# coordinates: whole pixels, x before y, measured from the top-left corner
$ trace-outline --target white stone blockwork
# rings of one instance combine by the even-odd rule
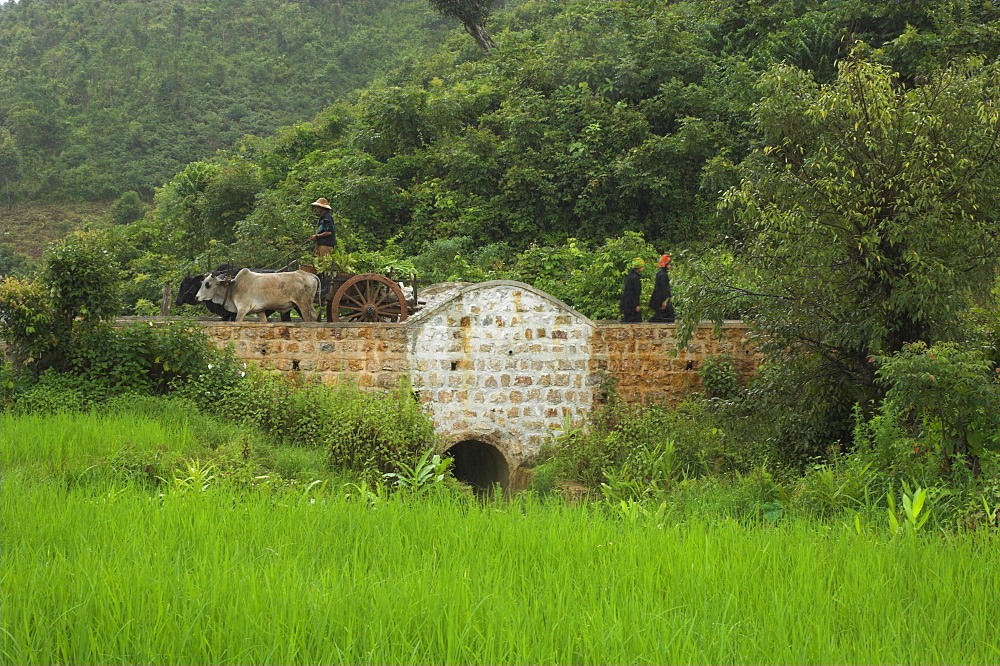
[[[472,439],[498,444],[513,468],[535,455],[554,429],[565,424],[567,417],[574,423],[582,421],[594,404],[594,386],[588,380],[589,344],[595,323],[559,300],[528,285],[508,280],[472,284],[418,313],[407,322],[411,381],[428,409],[439,432],[451,440]]]

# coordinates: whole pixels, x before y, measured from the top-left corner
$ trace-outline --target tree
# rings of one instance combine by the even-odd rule
[[[488,52],[497,47],[486,28],[486,24],[490,16],[494,0],[429,0],[430,4],[440,13],[446,16],[458,19],[463,25],[465,29],[475,40],[477,44],[483,52]]]
[[[92,232],[71,235],[51,246],[45,256],[44,279],[50,290],[50,299],[55,318],[66,338],[72,341],[77,317],[82,325],[87,326],[112,319],[119,314],[121,306],[119,295],[122,278],[119,268],[111,259],[98,234]]]
[[[0,1],[5,13],[0,24],[0,124],[10,131],[21,153],[20,173],[9,181],[12,196],[22,201],[66,196],[84,201],[111,198],[133,189],[145,197],[189,163],[209,156],[248,135],[267,136],[277,128],[308,118],[336,99],[364,86],[378,75],[434,48],[451,30],[426,4],[414,2],[256,2],[245,0],[217,0],[197,7],[167,0],[90,0],[85,3],[17,3]]]
[[[0,126],[0,179],[4,183],[7,207],[11,208],[13,204],[10,191],[10,182],[18,178],[20,163],[20,154],[9,130]]]
[[[113,223],[119,225],[128,224],[140,219],[144,214],[146,209],[140,198],[139,194],[134,191],[128,191],[121,195],[114,203],[109,213],[110,218]]]
[[[880,398],[871,356],[897,353],[909,342],[933,343],[958,336],[960,314],[986,294],[998,266],[997,235],[1000,122],[995,91],[1000,80],[1000,67],[974,60],[942,71],[919,86],[906,86],[888,68],[855,52],[853,59],[839,64],[839,76],[827,85],[817,85],[809,73],[790,66],[775,66],[760,81],[762,100],[754,113],[764,144],[743,162],[743,183],[726,194],[725,201],[735,213],[739,239],[734,245],[735,260],[728,275],[711,275],[712,265],[702,264],[703,283],[689,290],[694,302],[685,310],[688,332],[701,315],[737,301],[774,364],[795,369],[797,405],[807,406],[802,396],[813,390],[812,408],[822,401],[824,427],[845,423],[851,404]]]

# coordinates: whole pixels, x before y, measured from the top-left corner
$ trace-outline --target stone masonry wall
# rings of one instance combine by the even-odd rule
[[[262,367],[287,373],[308,373],[332,384],[348,378],[362,387],[394,388],[409,371],[409,360],[406,349],[406,326],[402,324],[328,324],[243,322],[239,323],[214,321],[205,324],[205,331],[216,346],[222,348],[232,345],[238,357],[258,364]]]
[[[626,402],[642,403],[659,402],[676,403],[691,391],[701,387],[700,368],[704,360],[712,356],[728,353],[732,357],[738,373],[744,379],[756,369],[759,359],[750,343],[748,330],[742,322],[725,322],[717,333],[711,323],[701,326],[686,346],[678,350],[675,324],[627,324],[601,322],[595,328],[591,344],[594,351],[591,361],[592,372],[604,372],[615,381],[619,393]]]
[[[330,383],[349,379],[364,387],[393,388],[406,375],[441,435],[451,442],[478,440],[494,446],[504,455],[512,472],[535,456],[554,430],[567,422],[577,423],[606,397],[607,379],[613,379],[622,398],[629,402],[676,402],[700,385],[700,365],[710,356],[730,352],[743,378],[755,369],[759,359],[750,344],[748,332],[742,322],[726,322],[717,335],[713,325],[703,325],[684,349],[676,348],[676,327],[671,324],[623,324],[616,322],[595,322],[551,296],[520,282],[498,281],[463,286],[399,324],[222,323],[216,320],[199,322],[220,349],[232,344],[238,357],[282,373],[308,373]]]

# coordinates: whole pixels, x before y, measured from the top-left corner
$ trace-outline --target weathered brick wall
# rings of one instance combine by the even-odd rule
[[[406,326],[402,324],[295,324],[248,322],[235,323],[214,321],[204,324],[206,333],[217,347],[222,348],[232,345],[238,357],[258,364],[262,367],[288,373],[307,373],[328,382],[337,382],[348,377],[362,387],[394,388],[409,371],[409,360],[406,347]]]
[[[433,417],[438,431],[453,441],[475,439],[499,445],[514,470],[520,461],[535,454],[555,426],[562,426],[566,417],[578,422],[591,409],[597,384],[589,370],[594,323],[551,296],[520,283],[499,281],[471,285],[450,299],[414,316],[407,324],[410,329],[410,353],[412,382]]]
[[[615,381],[619,395],[628,402],[661,402],[676,403],[701,385],[700,370],[702,362],[709,357],[729,353],[739,373],[744,378],[756,369],[759,359],[749,341],[749,332],[742,322],[725,322],[717,334],[712,324],[702,325],[683,349],[677,346],[676,326],[672,324],[626,324],[601,322],[595,327],[591,345],[594,352],[590,362],[593,372],[604,372]]]

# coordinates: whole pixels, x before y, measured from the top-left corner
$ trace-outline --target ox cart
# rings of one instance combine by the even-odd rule
[[[402,322],[417,308],[416,280],[409,280],[410,286],[406,288],[406,281],[398,281],[391,276],[377,273],[352,274],[347,272],[328,275],[321,274],[321,306],[326,305],[327,322]],[[302,266],[303,270],[314,272],[309,266]]]

